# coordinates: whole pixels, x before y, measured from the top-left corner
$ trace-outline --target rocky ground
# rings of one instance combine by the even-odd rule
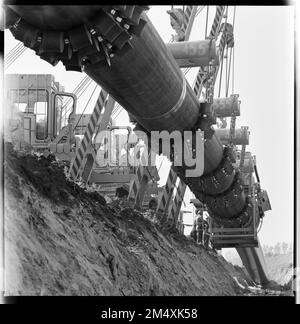
[[[51,155],[47,158],[35,155],[15,152],[10,145],[6,145],[5,173],[5,295],[182,295],[244,295],[256,293],[258,289],[242,269],[229,263],[220,255],[205,250],[188,238],[174,230],[170,232],[165,231],[139,211],[132,210],[125,202],[118,201],[107,205],[105,199],[96,192],[89,192],[65,178],[63,163],[58,163]]]

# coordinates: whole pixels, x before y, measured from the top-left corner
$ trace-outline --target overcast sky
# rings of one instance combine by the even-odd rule
[[[249,126],[250,132],[250,144],[247,150],[251,151],[256,157],[262,188],[267,190],[273,210],[266,213],[263,226],[259,234],[262,244],[273,244],[279,241],[292,241],[293,237],[293,94],[293,57],[294,45],[293,40],[294,24],[293,7],[259,7],[237,6],[234,35],[235,39],[234,92],[239,94],[241,102],[241,115],[237,121],[237,127],[244,126]],[[65,90],[71,92],[85,75],[77,72],[66,72],[61,62],[55,68],[41,59],[28,49],[5,73],[24,73],[51,74],[55,75],[55,79],[65,86]],[[174,32],[170,25],[169,17],[166,12],[171,6],[152,6],[148,14],[164,41],[168,42]],[[190,40],[200,40],[204,38],[206,8],[198,16],[194,24]],[[18,43],[6,29],[5,34],[5,52],[8,52]],[[94,88],[93,84],[79,100],[77,112],[81,112]],[[165,160],[160,171],[161,183],[165,182],[168,171],[168,164]],[[126,124],[128,120],[125,110],[119,116],[117,120],[119,124]],[[197,69],[192,69],[186,77],[192,85]],[[99,88],[85,112],[91,112],[96,99]],[[186,209],[192,210],[188,200],[193,196],[188,192],[185,198]],[[211,21],[215,11],[215,7],[210,7],[209,16]],[[232,16],[233,8],[229,7],[229,23]],[[191,217],[187,217],[186,222],[191,222]]]

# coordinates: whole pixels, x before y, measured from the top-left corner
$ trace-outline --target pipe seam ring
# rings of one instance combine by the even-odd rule
[[[187,90],[186,89],[186,79],[184,75],[182,73],[182,81],[183,79],[182,86],[182,90],[180,95],[179,98],[174,106],[168,111],[162,114],[157,116],[147,117],[140,117],[139,115],[138,119],[143,120],[158,120],[162,118],[168,119],[167,118],[169,117],[174,113],[178,111],[182,106],[182,104],[185,98]]]

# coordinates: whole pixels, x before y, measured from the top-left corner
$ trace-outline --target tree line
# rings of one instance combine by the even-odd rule
[[[270,245],[264,244],[262,247],[264,254],[270,256],[284,254],[293,253],[293,244],[291,241],[290,243],[284,242],[279,242],[274,245]]]

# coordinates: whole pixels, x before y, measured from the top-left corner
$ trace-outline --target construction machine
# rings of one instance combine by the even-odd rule
[[[81,139],[86,131],[91,114],[76,114],[77,98],[75,94],[65,92],[63,86],[55,80],[54,75],[34,74],[5,74],[5,102],[9,107],[5,116],[6,120],[5,139],[12,142],[17,150],[26,149],[41,153],[46,156],[51,153],[61,160],[70,162],[74,161]],[[132,155],[132,150],[138,143],[138,137],[132,138],[132,130],[130,126],[117,126],[110,116],[106,128],[107,132],[106,138],[102,138],[98,131],[99,126],[95,127],[93,145],[98,147],[98,156],[101,150],[101,144],[108,139],[110,146],[105,149],[110,155],[110,164],[101,165],[101,159],[95,157],[95,164],[86,182],[98,185],[98,191],[111,200],[115,197],[116,189],[125,185],[129,186],[132,179],[135,175],[135,168],[131,166],[128,160]],[[152,177],[147,189],[147,195],[142,204],[145,208],[152,196],[157,196],[158,192],[157,185],[159,178],[156,168],[149,168]],[[121,154],[120,149],[125,146],[125,152]],[[130,144],[127,142],[130,135]]]
[[[193,168],[185,164],[180,166],[173,164],[170,173],[170,185],[165,188],[170,191],[177,177],[180,179],[172,204],[167,211],[167,196],[163,194],[157,210],[166,210],[170,220],[177,220],[187,185],[198,200],[204,203],[215,225],[212,229],[214,245],[221,247],[235,246],[249,272],[257,283],[264,284],[268,282],[267,273],[258,239],[248,240],[245,245],[246,232],[251,229],[251,238],[255,237],[262,211],[259,202],[267,197],[260,191],[255,191],[251,175],[249,180],[245,180],[248,171],[243,174],[243,166],[245,159],[245,148],[249,133],[246,128],[235,132],[235,119],[239,111],[238,95],[233,94],[224,98],[214,98],[214,87],[218,73],[222,71],[224,55],[234,46],[233,24],[228,22],[228,7],[217,6],[211,29],[206,28],[204,41],[189,42],[185,34],[191,28],[190,19],[194,18],[197,12],[197,6],[187,6],[182,12],[171,10],[174,28],[178,34],[175,38],[178,42],[174,44],[165,44],[151,22],[146,13],[148,6],[130,6],[102,5],[92,6],[34,6],[8,5],[4,6],[6,16],[5,27],[9,28],[14,37],[36,53],[40,58],[55,66],[60,60],[67,70],[83,71],[101,87],[104,93],[101,102],[101,106],[109,105],[109,100],[115,100],[135,119],[136,129],[141,129],[150,136],[152,131],[182,132],[187,131],[203,133],[203,168],[194,176],[188,176],[187,171]],[[86,179],[90,179],[94,165],[95,153],[87,148],[91,141],[92,133],[88,128],[97,125],[100,114],[96,111],[95,118],[90,118],[87,129],[87,133],[80,145],[71,166],[71,172],[75,178],[84,173]],[[129,196],[137,205],[142,201],[140,192],[144,192],[150,178],[146,168],[140,167],[136,170],[136,182],[132,181]],[[200,67],[193,88],[187,81],[181,68]],[[216,129],[217,118],[225,125],[224,118],[231,118],[230,130]],[[242,145],[240,163],[237,164],[236,145]],[[159,148],[151,147],[158,154],[162,153]],[[195,153],[195,143],[191,149]],[[265,210],[271,207],[267,203]]]
[[[64,92],[64,88],[56,81],[52,75],[26,74],[7,74],[5,77],[5,102],[8,107],[7,112],[4,116],[6,125],[5,136],[10,137],[14,144],[20,148],[25,145],[32,147],[33,150],[41,152],[47,151],[50,143],[60,144],[62,150],[57,152],[61,159],[70,161],[74,152],[76,141],[73,130],[75,117],[77,99],[75,95],[71,93]],[[61,155],[64,151],[64,156]],[[68,104],[66,108],[66,101]]]

